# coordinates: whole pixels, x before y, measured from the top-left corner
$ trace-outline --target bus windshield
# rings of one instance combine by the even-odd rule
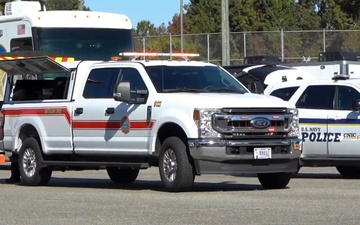
[[[58,56],[72,57],[76,60],[110,60],[112,56],[119,56],[119,52],[128,52],[134,51],[134,46],[132,34],[132,30],[126,29],[92,28],[34,28],[34,40],[35,50],[45,51]]]

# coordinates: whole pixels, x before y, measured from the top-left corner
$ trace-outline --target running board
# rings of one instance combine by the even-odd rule
[[[86,167],[91,167],[104,166],[133,168],[145,169],[150,167],[150,163],[130,162],[103,162],[83,161],[43,161],[42,164],[44,166],[67,166]]]

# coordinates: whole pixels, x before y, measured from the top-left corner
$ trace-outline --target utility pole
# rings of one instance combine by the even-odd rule
[[[229,27],[229,0],[222,0],[221,5],[222,30],[222,64],[225,65],[230,65],[230,50]]]
[[[84,0],[79,0],[78,10],[82,11],[83,9],[84,4]]]
[[[183,0],[180,0],[180,39],[181,53],[183,53]]]

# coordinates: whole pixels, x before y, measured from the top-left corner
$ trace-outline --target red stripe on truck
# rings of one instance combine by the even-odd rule
[[[59,116],[63,115],[68,123],[74,129],[121,129],[121,120],[114,120],[110,121],[104,120],[71,120],[71,116],[69,112],[65,106],[60,108],[37,108],[15,109],[4,109],[3,111],[4,115],[8,117],[33,116]],[[149,125],[146,121],[129,121],[130,125],[130,129],[151,129],[155,122],[151,121]]]

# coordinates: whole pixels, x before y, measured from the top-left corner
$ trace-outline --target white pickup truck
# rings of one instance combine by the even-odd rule
[[[287,102],[271,96],[252,94],[230,74],[220,67],[209,63],[184,60],[164,60],[102,61],[86,61],[67,63],[57,63],[47,56],[15,60],[1,61],[0,68],[8,74],[4,104],[2,108],[3,119],[1,124],[3,149],[12,153],[18,160],[22,185],[44,185],[49,182],[53,170],[105,168],[111,180],[116,183],[130,183],[136,180],[140,169],[158,166],[161,179],[166,191],[179,191],[191,188],[196,174],[231,174],[256,173],[260,182],[264,188],[283,188],[287,186],[293,172],[297,170],[302,145],[297,114],[297,110]]]

